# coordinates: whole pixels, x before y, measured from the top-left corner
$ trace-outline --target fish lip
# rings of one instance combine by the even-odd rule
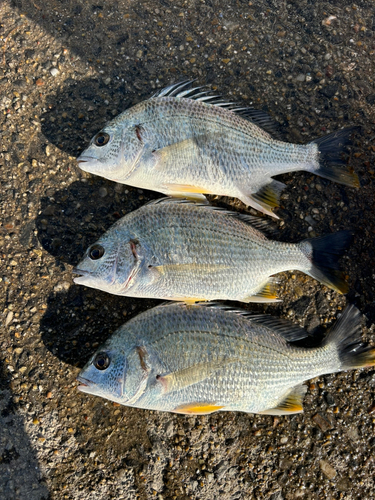
[[[77,376],[76,380],[82,385],[77,386],[77,389],[83,392],[86,392],[85,389],[90,387],[90,386],[92,383],[93,382],[80,376]]]
[[[77,268],[73,268],[72,271],[73,274],[77,274],[81,276],[88,276],[92,273],[90,271],[84,270]]]
[[[80,155],[76,160],[78,164],[83,163],[97,162],[98,161],[97,158],[83,155]]]

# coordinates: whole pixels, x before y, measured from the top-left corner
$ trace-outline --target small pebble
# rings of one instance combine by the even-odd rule
[[[52,68],[50,71],[51,75],[54,77],[55,77],[59,74],[59,70],[56,68]]]
[[[321,460],[319,464],[322,471],[327,478],[332,480],[336,475],[336,470],[326,461],[325,460]]]
[[[321,415],[318,413],[312,417],[312,419],[319,428],[324,432],[333,428],[332,424],[325,418]]]
[[[103,198],[107,196],[108,192],[106,188],[104,187],[100,187],[99,192],[99,196]]]
[[[12,311],[9,311],[6,318],[5,323],[6,328],[11,322],[12,322],[14,314]]]

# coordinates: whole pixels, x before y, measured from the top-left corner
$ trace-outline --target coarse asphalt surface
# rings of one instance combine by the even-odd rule
[[[192,78],[199,84],[208,84],[231,100],[265,110],[281,124],[281,135],[287,141],[303,143],[343,127],[359,125],[348,160],[360,177],[361,189],[351,189],[303,172],[281,176],[287,187],[282,196],[278,239],[293,242],[343,229],[353,229],[356,238],[342,261],[351,291],[343,297],[298,272],[280,275],[281,304],[251,308],[287,318],[322,337],[348,301],[357,305],[364,315],[364,339],[375,343],[374,269],[375,106],[375,18],[373,1],[265,0],[220,2],[216,0],[163,0],[159,1],[101,0],[2,0],[0,7],[0,159],[1,177],[0,262],[1,338],[0,453],[0,498],[5,500],[80,499],[236,500],[241,499],[375,499],[375,369],[366,369],[322,377],[309,382],[303,414],[287,417],[226,413],[192,417],[127,408],[77,391],[75,377],[95,348],[126,320],[159,302],[118,297],[73,284],[71,271],[85,251],[116,219],[160,195],[107,181],[81,172],[74,159],[109,119],[168,84]],[[211,201],[247,213],[249,209],[236,200],[220,198]]]

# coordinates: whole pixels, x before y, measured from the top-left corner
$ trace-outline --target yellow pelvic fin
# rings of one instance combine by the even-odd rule
[[[225,407],[223,406],[217,405],[214,403],[202,403],[195,402],[191,403],[185,404],[180,405],[173,410],[173,412],[182,414],[199,415],[209,414],[217,411]]]
[[[260,303],[260,302],[264,303],[271,302],[281,302],[282,300],[278,298],[277,291],[277,284],[272,278],[269,282],[268,280],[265,285],[254,295],[249,296],[244,299],[245,302],[256,302]]]
[[[208,300],[209,299],[201,298],[184,298],[180,300],[186,303],[186,305],[193,305],[198,302],[207,302]]]
[[[301,385],[295,387],[290,391],[286,395],[280,403],[276,407],[266,410],[257,412],[261,414],[272,415],[288,415],[303,412],[303,399],[305,395],[307,390],[306,386]]]
[[[208,194],[215,194],[207,188],[200,186],[191,185],[187,184],[169,184],[164,184],[165,187],[171,195],[176,195],[176,194],[180,197],[185,196],[188,198],[196,198],[200,199],[200,197],[188,196],[191,195],[198,194],[202,195],[203,193]]]

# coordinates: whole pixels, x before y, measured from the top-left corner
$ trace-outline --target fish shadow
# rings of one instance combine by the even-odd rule
[[[139,190],[116,185],[109,181],[97,177],[86,180],[73,182],[70,186],[57,191],[47,190],[46,195],[41,198],[41,210],[35,221],[27,224],[21,229],[20,238],[24,246],[44,248],[55,259],[51,276],[57,275],[54,288],[47,301],[47,309],[40,323],[42,340],[48,349],[61,360],[71,365],[82,367],[98,345],[102,342],[130,317],[161,302],[157,301],[115,296],[101,291],[73,284],[70,267],[77,265],[89,245],[93,243],[119,218],[136,209],[157,194],[146,192],[140,195]]]
[[[88,145],[92,137],[109,121],[129,107],[144,99],[150,97],[150,88],[147,93],[135,93],[133,88],[129,86],[121,79],[115,79],[110,85],[105,85],[101,79],[97,78],[85,79],[78,81],[68,78],[56,92],[49,94],[46,98],[46,110],[41,116],[41,130],[50,143],[71,156],[78,156]]]

